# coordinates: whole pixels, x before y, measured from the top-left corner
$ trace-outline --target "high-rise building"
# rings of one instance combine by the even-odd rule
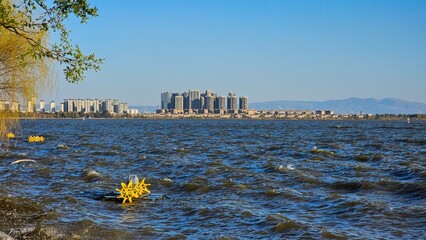
[[[116,98],[113,102],[113,109],[114,113],[119,113],[119,100],[117,99]]]
[[[227,105],[228,111],[234,111],[234,112],[238,110],[238,99],[236,95],[234,94],[236,93],[229,92],[227,100]]]
[[[16,112],[20,111],[20,103],[16,101],[13,101],[10,109],[11,111]]]
[[[214,110],[214,102],[215,98],[212,96],[205,96],[205,100],[204,109],[206,109],[212,111]]]
[[[117,108],[117,112],[115,113],[119,114],[123,114],[124,112],[124,103],[119,103]]]
[[[66,99],[64,99],[64,102],[61,102],[61,112],[68,112],[68,100]]]
[[[200,99],[200,104],[199,108],[200,110],[204,109],[205,103],[205,97],[201,96]]]
[[[190,109],[197,110],[201,108],[200,91],[201,90],[189,90],[188,95],[189,93],[189,105],[188,109]]]
[[[206,90],[205,95],[204,93],[205,98],[207,96],[214,96],[213,92],[210,90]]]
[[[182,113],[184,109],[184,101],[183,96],[175,96],[174,101],[175,105],[173,107],[174,112],[178,113]]]
[[[184,92],[182,95],[183,99],[183,106],[184,110],[188,110],[191,109],[191,106],[189,98],[189,94],[188,92]]]
[[[20,110],[20,103],[16,101],[8,101],[0,100],[0,111],[9,110],[13,112],[21,111]]]
[[[175,109],[175,98],[176,96],[180,96],[180,94],[178,93],[173,93],[171,94],[170,109]]]
[[[111,113],[112,113],[114,109],[113,108],[113,101],[110,99],[106,99],[106,100],[102,102],[102,111],[107,111]]]
[[[83,109],[82,102],[85,101],[81,99],[77,99],[76,102],[75,107],[75,111],[77,112],[81,112]]]
[[[35,112],[36,108],[36,98],[32,98],[32,99],[28,101],[27,106],[27,112]]]
[[[215,98],[215,100],[214,109],[221,110],[226,110],[226,97],[222,96],[219,96]]]
[[[123,103],[123,112],[125,113],[129,113],[128,104],[127,103]]]
[[[82,99],[81,100],[81,112],[84,112],[85,114],[86,110],[86,100]]]
[[[248,97],[245,96],[241,96],[239,99],[239,109],[242,110],[248,110]]]
[[[85,113],[93,112],[93,100],[89,99],[86,99],[85,102]]]
[[[56,105],[55,101],[52,101],[50,102],[49,111],[52,113],[56,112]]]
[[[41,110],[39,111],[44,113],[46,111],[45,106],[45,101],[44,100],[40,100],[39,105],[40,109]]]
[[[161,109],[167,109],[165,110],[171,109],[171,105],[172,93],[170,92],[163,92],[165,93],[161,93]]]
[[[64,102],[64,108],[63,112],[73,112],[74,110],[74,102],[73,104],[74,100],[72,99],[65,99]]]
[[[93,99],[93,112],[100,112],[101,108],[101,101],[99,99],[95,99],[94,101]]]

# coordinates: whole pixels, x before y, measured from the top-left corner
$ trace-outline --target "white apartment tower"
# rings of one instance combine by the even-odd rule
[[[52,101],[50,102],[49,111],[52,113],[56,112],[56,105],[55,101]]]
[[[40,100],[39,105],[40,109],[41,110],[39,111],[44,113],[46,111],[45,106],[45,101],[44,100]]]

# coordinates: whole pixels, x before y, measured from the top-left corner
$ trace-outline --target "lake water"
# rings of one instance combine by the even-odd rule
[[[408,124],[401,121],[299,121],[247,120],[22,120],[17,139],[8,150],[0,152],[0,239],[8,235],[20,239],[246,239],[278,239],[282,238],[329,239],[417,239],[424,238],[426,227],[426,121],[415,121]],[[154,201],[136,201],[124,204],[99,200],[103,194],[115,191],[129,174],[136,174],[151,184],[149,188],[153,194],[165,194],[169,199]],[[44,135],[46,143],[30,143],[25,140],[29,135]],[[37,162],[11,163],[20,159],[33,159]]]

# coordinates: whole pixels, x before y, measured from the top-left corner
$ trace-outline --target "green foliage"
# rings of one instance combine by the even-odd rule
[[[0,26],[25,39],[33,48],[31,54],[36,59],[48,58],[57,61],[63,66],[66,79],[72,83],[77,83],[85,79],[84,74],[87,70],[92,69],[98,71],[103,60],[95,58],[94,54],[84,55],[78,46],[72,44],[69,36],[69,32],[64,23],[72,14],[80,19],[81,23],[86,23],[89,18],[98,16],[97,7],[91,7],[87,0],[55,0],[51,1],[41,0],[22,0],[13,4],[8,4],[10,0],[0,0]],[[34,33],[53,32],[59,33],[60,38],[59,42],[47,45],[38,39],[32,38],[30,33]],[[14,13],[18,11],[19,17]]]

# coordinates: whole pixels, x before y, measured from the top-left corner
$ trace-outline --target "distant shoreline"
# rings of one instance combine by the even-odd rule
[[[25,120],[81,120],[79,121],[88,120],[181,120],[185,119],[202,120],[281,120],[296,121],[300,120],[311,121],[355,121],[377,120],[400,121],[407,121],[408,118],[412,121],[420,120],[421,121],[426,120],[426,114],[395,115],[391,114],[373,115],[341,115],[319,116],[305,116],[301,117],[285,116],[255,116],[221,115],[170,115],[148,114],[141,114],[137,116],[122,116],[100,117],[58,117],[51,114],[43,114],[37,113],[32,116],[23,116],[18,119]]]

